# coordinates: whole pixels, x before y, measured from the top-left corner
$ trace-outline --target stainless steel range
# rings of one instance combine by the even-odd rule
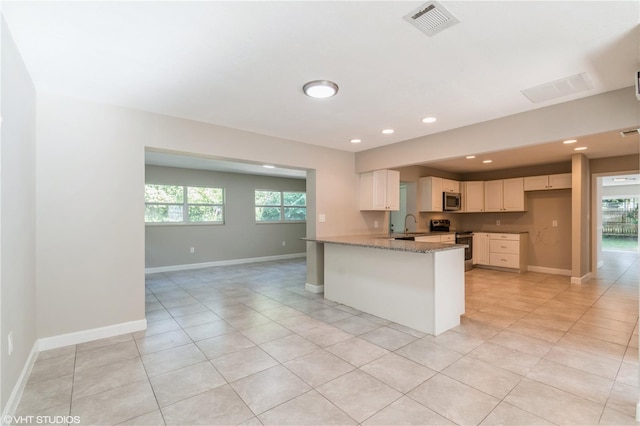
[[[472,231],[458,231],[456,234],[456,244],[464,244],[468,246],[465,249],[465,271],[471,270],[473,268],[472,253],[473,235]],[[430,230],[433,232],[450,232],[450,220],[446,219],[432,219],[430,222]]]
[[[472,253],[473,253],[472,247],[473,243],[473,233],[470,231],[460,231],[456,233],[456,244],[466,244],[467,246],[465,249],[465,271],[470,271],[473,267]]]

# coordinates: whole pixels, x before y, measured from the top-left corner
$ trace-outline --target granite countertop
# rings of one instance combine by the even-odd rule
[[[466,247],[466,245],[421,242],[402,240],[395,240],[392,235],[386,234],[384,235],[370,235],[350,236],[328,237],[303,238],[303,240],[321,243],[337,244],[389,250],[422,253],[431,253],[448,250],[459,249]]]

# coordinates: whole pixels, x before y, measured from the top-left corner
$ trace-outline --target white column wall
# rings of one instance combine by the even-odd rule
[[[1,365],[0,370],[0,411],[4,412],[9,398],[30,355],[36,339],[36,267],[35,248],[36,244],[35,205],[36,93],[28,72],[14,44],[3,17],[1,23],[1,89],[0,115],[2,116],[0,154],[0,234],[1,238],[0,255],[0,311],[1,315],[0,352]],[[13,353],[8,354],[8,335],[11,331],[13,336]]]
[[[73,99],[48,93],[38,93],[37,180],[38,332],[40,338],[144,319],[144,152],[145,148],[293,167],[315,170],[315,188],[308,188],[315,201],[315,211],[309,211],[309,220],[316,220],[318,212],[326,214],[326,223],[314,223],[316,236],[369,233],[371,219],[358,212],[356,196],[358,177],[354,170],[354,154],[197,122]],[[322,267],[310,266],[317,273],[307,281],[320,280]]]

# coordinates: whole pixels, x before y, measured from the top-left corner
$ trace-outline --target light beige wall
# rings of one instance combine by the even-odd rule
[[[371,220],[357,209],[358,176],[354,171],[354,154],[193,121],[89,102],[42,92],[38,94],[37,184],[38,268],[38,336],[46,337],[125,322],[144,318],[144,148],[237,160],[313,170],[316,187],[306,189],[315,203],[315,211],[308,212],[310,220],[317,220],[318,213],[326,214],[326,221],[306,228],[319,236],[365,233],[372,227]],[[306,279],[321,282],[321,269],[316,266],[319,256],[314,251],[307,259],[316,274]]]
[[[625,128],[637,127],[640,123],[640,104],[635,97],[633,86],[623,89],[538,109],[494,120],[365,151],[356,154],[356,171],[361,172],[379,169],[403,167],[416,164],[468,155],[471,145],[475,154],[505,150],[520,146],[533,145]]]
[[[590,261],[591,249],[590,230],[591,206],[590,191],[591,183],[588,159],[582,154],[573,154],[572,159],[572,234],[572,280],[578,282],[588,275],[591,268]]]
[[[629,155],[627,156],[613,157],[594,159],[589,160],[589,167],[592,174],[627,172],[633,173],[638,171],[640,168],[640,155]]]
[[[569,162],[538,165],[509,169],[472,173],[463,174],[464,180],[468,181],[481,180],[485,180],[506,179],[520,177],[545,175],[554,174],[571,173],[571,162]]]
[[[0,345],[0,412],[4,412],[9,397],[36,341],[36,270],[35,247],[36,243],[35,224],[35,155],[36,133],[36,98],[34,86],[18,52],[3,17],[1,23],[1,87],[0,114],[2,118],[0,156],[0,308],[1,322]],[[14,349],[10,356],[7,349],[7,336],[12,330]]]
[[[225,192],[224,225],[184,225],[166,224],[145,226],[145,264],[146,268],[166,266],[292,254],[305,252],[305,242],[300,239],[306,236],[306,223],[259,224],[255,222],[254,190],[259,189],[269,189],[283,191],[306,191],[306,181],[302,179],[294,179],[263,176],[155,166],[147,165],[145,169],[145,182],[155,184],[223,187]],[[190,247],[194,247],[196,253],[190,254]]]

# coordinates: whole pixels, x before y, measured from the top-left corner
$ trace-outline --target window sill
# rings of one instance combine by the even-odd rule
[[[222,222],[145,222],[145,226],[155,227],[176,226],[222,226],[226,225]]]
[[[306,220],[304,221],[256,221],[255,224],[260,225],[280,224],[306,224]]]

